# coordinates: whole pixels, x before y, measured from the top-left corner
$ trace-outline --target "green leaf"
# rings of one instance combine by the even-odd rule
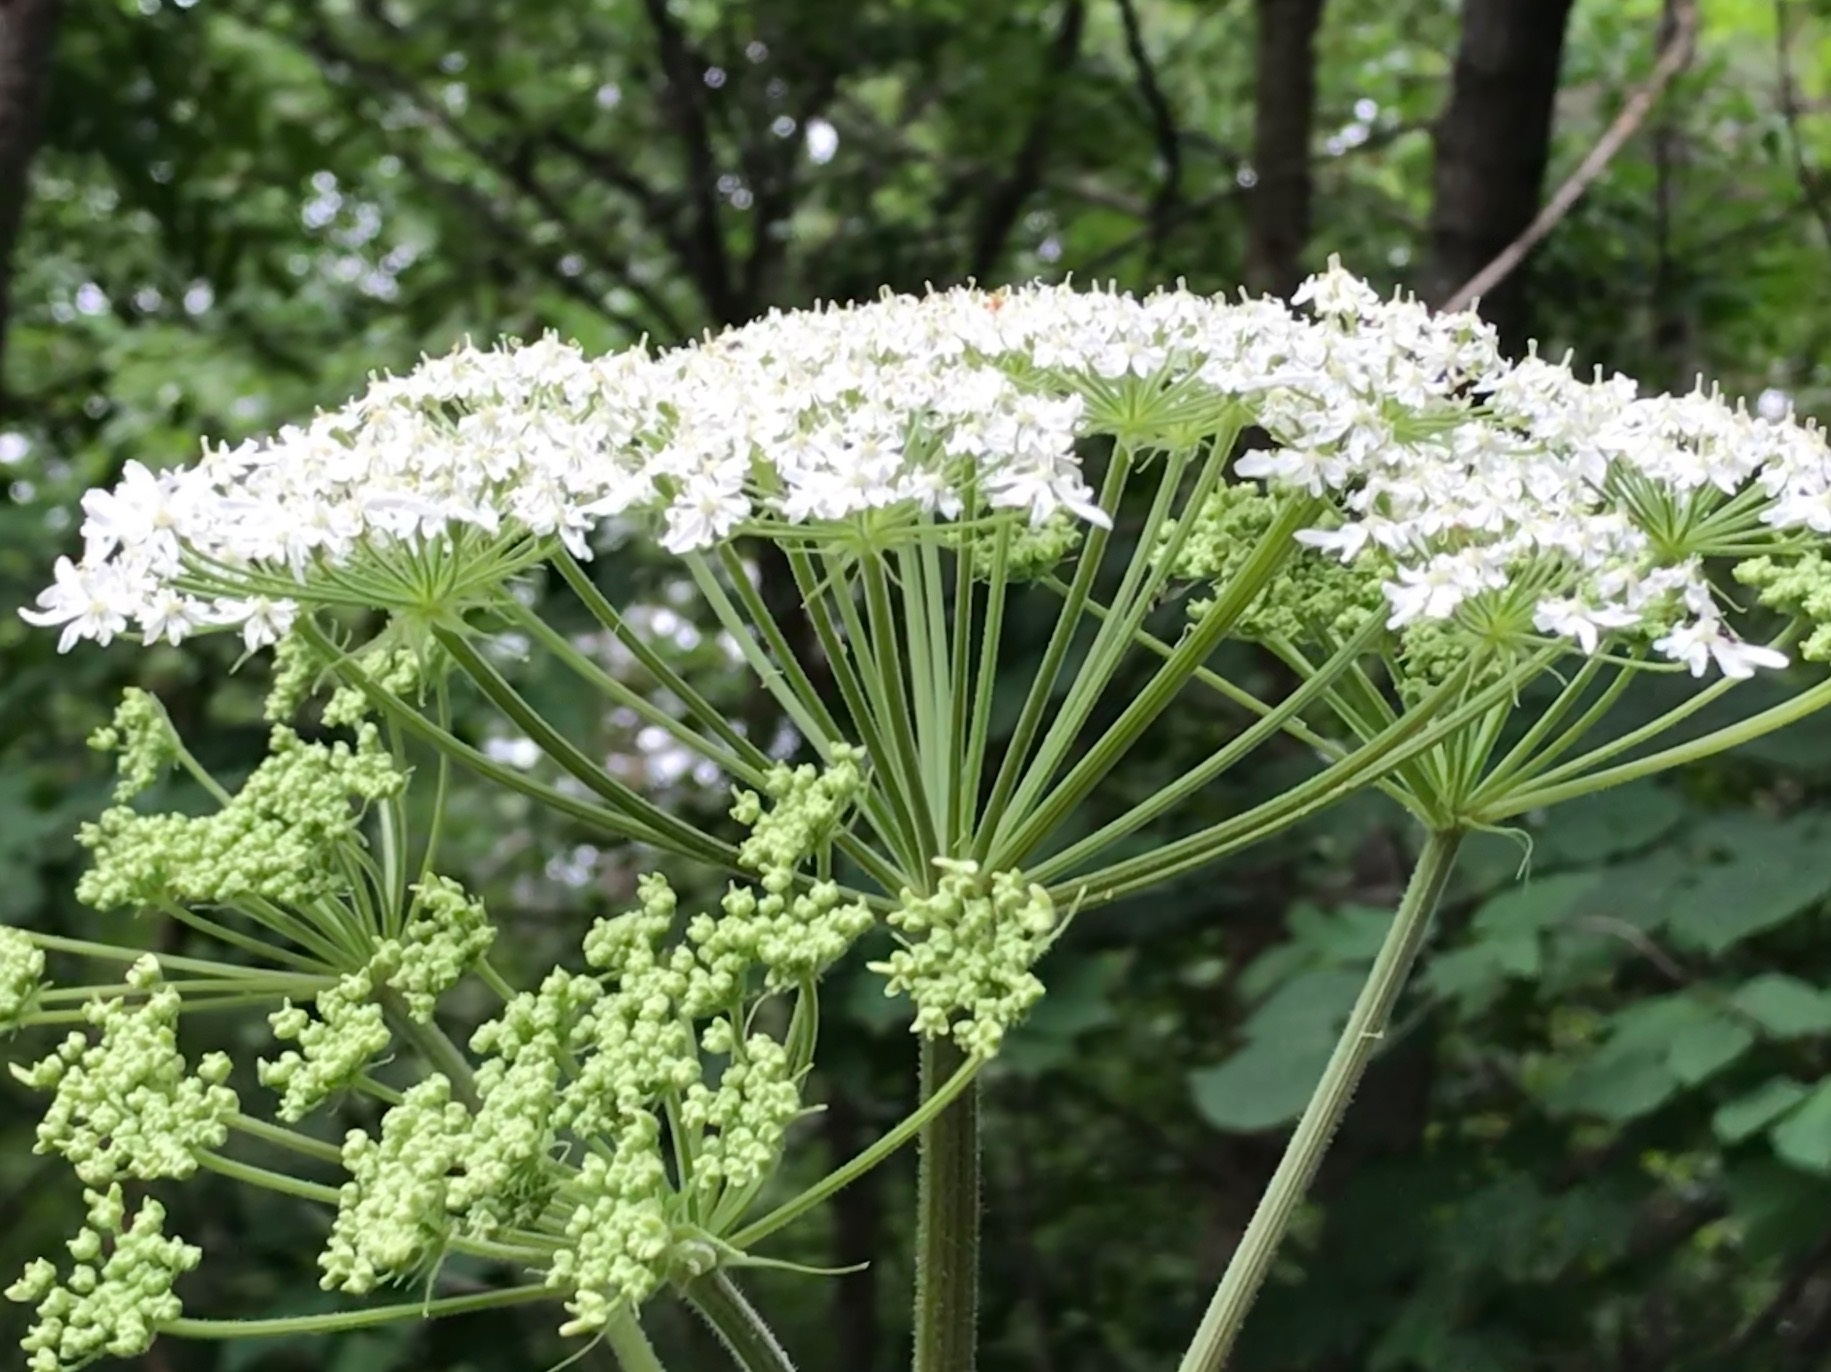
[[[1697,1085],[1731,1064],[1755,1042],[1755,1035],[1741,1023],[1725,1017],[1709,1022],[1696,1024],[1680,1030],[1671,1040],[1666,1060],[1668,1066],[1677,1078],[1686,1085]]]
[[[1545,869],[1563,866],[1586,866],[1647,848],[1671,831],[1686,817],[1685,801],[1654,781],[1640,781],[1575,799],[1553,809],[1543,829],[1534,836],[1532,865]]]
[[[1733,993],[1731,1001],[1740,1010],[1777,1036],[1791,1038],[1831,1031],[1831,994],[1797,978],[1779,973],[1769,973],[1751,979]]]
[[[1819,1084],[1812,1094],[1772,1128],[1769,1135],[1777,1155],[1790,1164],[1815,1174],[1831,1175],[1831,1079]]]
[[[1793,1108],[1810,1093],[1808,1087],[1792,1078],[1775,1077],[1750,1092],[1720,1106],[1712,1117],[1713,1132],[1718,1139],[1727,1144],[1737,1143],[1766,1128]]]
[[[1568,918],[1579,900],[1593,890],[1599,879],[1594,872],[1570,872],[1532,878],[1487,900],[1474,915],[1471,926],[1476,932],[1537,930],[1557,925]]]
[[[1229,1132],[1256,1132],[1291,1122],[1302,1112],[1326,1066],[1331,1045],[1275,1037],[1251,1041],[1244,1048],[1217,1066],[1192,1071],[1187,1078],[1192,1100],[1200,1116],[1215,1128]]]
[[[1570,1074],[1544,1091],[1545,1105],[1556,1113],[1586,1115],[1617,1123],[1626,1123],[1658,1109],[1674,1094],[1680,1083],[1668,1065],[1665,1054],[1653,1045],[1641,1045],[1629,1051],[1603,1052],[1578,1065]]]
[[[1807,817],[1780,824],[1753,825],[1724,819],[1711,827],[1724,837],[1728,861],[1707,867],[1665,898],[1665,922],[1675,938],[1712,955],[1781,924],[1820,901],[1831,888],[1831,869],[1820,859],[1824,835],[1817,817]]]

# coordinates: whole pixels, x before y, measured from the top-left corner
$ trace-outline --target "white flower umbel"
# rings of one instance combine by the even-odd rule
[[[415,612],[477,604],[554,542],[583,557],[606,522],[648,517],[661,544],[676,553],[707,549],[744,532],[848,526],[870,516],[878,539],[918,516],[973,518],[1008,510],[1039,526],[1063,511],[1098,525],[1108,521],[1083,472],[1076,440],[1105,433],[1149,448],[1196,434],[1230,403],[1277,444],[1240,458],[1237,475],[1322,496],[1338,511],[1313,537],[1345,557],[1371,545],[1387,554],[1393,625],[1451,617],[1467,599],[1530,566],[1560,568],[1544,588],[1540,628],[1593,652],[1610,631],[1631,629],[1676,663],[1737,673],[1779,664],[1779,653],[1746,651],[1726,618],[1700,603],[1700,558],[1786,547],[1782,530],[1831,530],[1831,455],[1816,429],[1735,409],[1708,394],[1642,399],[1622,377],[1583,380],[1539,357],[1510,364],[1474,314],[1433,315],[1414,300],[1381,301],[1362,283],[1334,267],[1283,304],[1167,291],[1146,297],[1042,285],[994,293],[965,288],[769,317],[680,349],[589,358],[556,338],[429,359],[406,377],[381,376],[355,401],[269,439],[208,451],[194,468],[153,474],[131,463],[118,487],[86,496],[81,561],[63,561],[28,620],[63,626],[62,647],[135,629],[149,641],[233,626],[252,648],[279,639],[302,604],[351,604]]]

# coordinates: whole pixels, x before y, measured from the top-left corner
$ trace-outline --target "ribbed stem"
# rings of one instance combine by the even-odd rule
[[[663,1365],[646,1336],[634,1311],[626,1309],[611,1317],[605,1328],[605,1337],[621,1372],[666,1372]]]
[[[924,1129],[919,1146],[914,1372],[975,1372],[980,1205],[977,1088],[967,1090]],[[921,1054],[921,1091],[924,1102],[949,1081],[963,1064],[964,1055],[950,1039],[924,1039]]]
[[[719,1268],[684,1285],[684,1294],[693,1307],[709,1324],[744,1372],[795,1372],[793,1363],[772,1332],[723,1268]]]
[[[1322,1077],[1291,1138],[1273,1178],[1210,1303],[1196,1335],[1180,1363],[1180,1372],[1220,1372],[1294,1217],[1343,1118],[1357,1086],[1384,1033],[1452,871],[1462,834],[1454,830],[1430,833],[1392,923]]]

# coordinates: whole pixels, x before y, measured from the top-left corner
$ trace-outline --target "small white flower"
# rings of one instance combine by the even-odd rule
[[[25,621],[40,627],[63,624],[58,651],[67,652],[78,640],[93,639],[104,646],[124,630],[135,605],[119,569],[112,564],[78,566],[67,557],[58,557],[54,567],[54,584],[37,595],[38,609],[23,608],[18,612]]]

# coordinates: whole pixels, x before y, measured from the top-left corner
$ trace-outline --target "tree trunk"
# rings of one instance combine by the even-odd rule
[[[0,0],[0,378],[4,378],[4,349],[9,315],[12,256],[24,210],[29,169],[40,139],[42,109],[48,81],[51,47],[59,9],[58,0]],[[0,381],[0,410],[5,406],[4,384]]]
[[[1429,250],[1422,286],[1424,299],[1438,303],[1448,298],[1517,237],[1537,213],[1547,165],[1563,44],[1572,0],[1467,0],[1449,100],[1437,124]],[[1507,349],[1518,351],[1527,336],[1529,317],[1525,277],[1517,271],[1481,300],[1481,314],[1496,326]]]
[[[1325,0],[1256,0],[1255,103],[1252,166],[1257,178],[1247,202],[1248,232],[1245,272],[1247,287],[1256,292],[1288,297],[1303,278],[1302,256],[1310,233],[1312,186],[1310,163],[1316,96],[1315,40]]]

